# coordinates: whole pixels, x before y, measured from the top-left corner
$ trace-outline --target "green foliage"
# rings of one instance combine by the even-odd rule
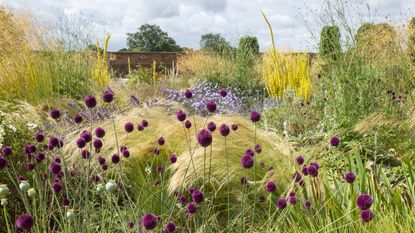
[[[257,37],[253,36],[245,36],[240,38],[239,43],[238,50],[243,51],[248,53],[257,54],[259,53],[259,46],[258,42]]]
[[[334,61],[338,59],[340,54],[341,54],[340,35],[340,31],[338,26],[332,25],[334,26],[324,26],[322,29],[320,39],[320,43],[319,48],[320,56],[329,61]]]
[[[165,32],[157,25],[144,24],[137,29],[139,30],[135,33],[127,33],[127,40],[128,50],[136,51],[151,52],[174,52],[181,51],[180,46],[176,44],[175,40],[173,38],[169,37],[167,32]]]
[[[232,48],[229,42],[226,41],[224,37],[222,37],[219,33],[215,34],[213,33],[209,33],[201,36],[200,45],[202,49],[208,52],[222,53],[227,52],[232,52]]]
[[[408,32],[409,32],[408,45],[408,50],[411,61],[415,64],[415,17],[413,17],[409,23]]]
[[[153,83],[152,76],[152,72],[151,68],[138,67],[138,68],[134,70],[130,73],[127,76],[128,80],[127,81],[127,85],[131,87],[135,86],[138,84],[142,83],[151,84]]]

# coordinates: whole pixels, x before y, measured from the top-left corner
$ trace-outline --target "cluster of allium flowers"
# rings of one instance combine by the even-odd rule
[[[146,230],[151,230],[155,228],[160,219],[159,217],[152,213],[149,213],[145,215],[141,218],[141,223],[142,227]]]
[[[357,207],[361,210],[360,217],[362,221],[367,222],[368,222],[374,218],[374,214],[370,209],[371,205],[372,207],[373,199],[369,194],[364,193],[362,194],[361,194],[357,197],[356,202]]]
[[[200,146],[205,147],[207,147],[211,145],[213,138],[212,140],[212,136],[209,130],[203,129],[197,133],[197,140]]]

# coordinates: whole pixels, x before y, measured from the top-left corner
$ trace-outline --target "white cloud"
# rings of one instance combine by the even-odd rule
[[[324,10],[321,6],[322,0],[299,0],[295,1],[283,0],[155,0],[151,1],[139,0],[58,0],[0,0],[7,6],[14,10],[29,10],[45,19],[52,20],[62,15],[81,15],[91,21],[96,27],[96,37],[101,40],[106,33],[111,33],[110,50],[117,50],[126,46],[126,33],[136,31],[139,26],[145,23],[157,24],[182,46],[198,48],[201,35],[208,32],[220,33],[235,44],[240,36],[250,34],[257,36],[262,48],[270,46],[270,38],[267,26],[261,14],[261,9],[266,13],[272,25],[278,46],[282,48],[290,48],[294,50],[310,50],[315,43],[311,38],[306,27],[302,22],[301,17],[308,19],[308,23],[312,30],[318,32],[321,26],[319,21],[311,16]],[[415,0],[366,0],[371,9],[370,14],[366,9],[365,0],[348,0],[352,7],[350,17],[359,22],[364,21],[390,21],[394,23],[402,23],[410,17],[415,16]],[[346,0],[330,0],[342,3]]]

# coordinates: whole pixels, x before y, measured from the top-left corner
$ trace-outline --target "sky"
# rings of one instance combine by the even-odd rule
[[[261,50],[263,50],[271,45],[271,40],[268,28],[261,14],[262,10],[267,16],[274,32],[277,48],[295,51],[314,51],[318,40],[310,31],[318,34],[326,20],[320,20],[328,18],[326,1],[330,1],[335,6],[346,5],[346,20],[353,25],[358,25],[364,22],[380,22],[385,21],[398,25],[402,25],[415,15],[415,0],[294,0],[136,0],[0,0],[0,4],[15,12],[28,11],[47,22],[56,22],[62,18],[76,18],[79,22],[88,24],[92,31],[93,38],[102,41],[107,33],[111,34],[108,50],[115,51],[126,47],[126,33],[136,32],[139,26],[146,23],[157,24],[173,38],[180,46],[198,49],[201,35],[212,32],[219,33],[235,46],[242,35],[253,35],[258,38]]]

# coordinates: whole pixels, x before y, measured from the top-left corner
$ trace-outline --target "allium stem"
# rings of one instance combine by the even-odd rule
[[[226,161],[227,179],[227,212],[228,226],[230,223],[230,177],[229,164],[227,152],[227,142],[226,137],[224,137],[224,141],[225,157]]]
[[[13,232],[12,231],[10,226],[8,214],[7,207],[3,207],[4,217],[6,223],[7,231],[9,233]]]
[[[206,183],[206,147],[204,147],[204,153],[203,168],[203,187]]]
[[[245,209],[245,193],[246,187],[248,183],[247,181],[247,184],[243,185],[242,200],[241,198],[242,204],[242,209],[241,213],[242,217],[242,232],[245,232],[245,213],[244,215]],[[245,169],[245,172],[244,177],[247,177],[247,169]]]
[[[255,213],[256,201],[256,170],[256,166],[255,161],[257,156],[253,158],[254,162],[253,168],[254,172],[254,191],[253,206],[251,224],[251,226],[254,226]],[[255,122],[254,124],[254,145],[256,145],[257,137],[257,126]]]
[[[211,180],[211,174],[212,160],[212,155],[213,151],[212,146],[213,148],[213,142],[210,146],[210,150],[209,165],[209,184]]]

